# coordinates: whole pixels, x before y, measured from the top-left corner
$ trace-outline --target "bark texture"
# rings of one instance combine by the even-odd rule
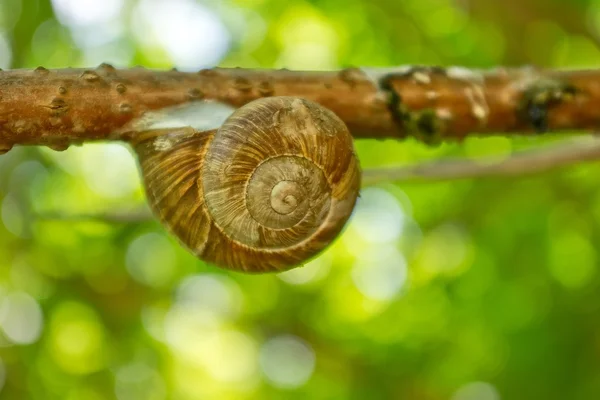
[[[562,71],[522,68],[479,71],[456,67],[447,68],[414,66],[380,69],[356,68],[327,72],[308,72],[281,70],[211,69],[196,72],[156,71],[141,68],[120,69],[104,64],[95,69],[27,70],[0,71],[0,151],[7,151],[15,144],[47,145],[57,150],[86,141],[105,140],[128,140],[136,130],[134,122],[149,112],[198,101],[213,100],[238,107],[258,98],[273,96],[296,96],[317,102],[335,112],[346,124],[355,138],[405,138],[411,136],[430,144],[446,140],[459,140],[470,134],[522,134],[551,131],[597,130],[600,126],[600,70],[580,70]]]

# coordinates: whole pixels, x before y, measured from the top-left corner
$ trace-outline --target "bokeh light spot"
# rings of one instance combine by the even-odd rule
[[[59,20],[65,25],[82,26],[106,23],[118,16],[123,6],[124,0],[52,0],[52,4]]]
[[[600,50],[596,44],[587,37],[580,35],[564,35],[554,48],[553,61],[554,65],[559,67],[582,68],[593,68],[597,66],[597,61],[600,57]]]
[[[41,151],[50,158],[66,172],[74,176],[83,177],[88,187],[98,195],[108,199],[118,199],[132,195],[141,190],[141,182],[135,158],[124,145],[117,143],[104,143],[100,144],[87,144],[81,147],[73,146],[62,152],[56,152],[42,147]]]
[[[467,384],[458,389],[452,397],[451,400],[500,400],[500,397],[495,387],[488,383],[484,382],[474,382]]]
[[[140,187],[140,181],[135,160],[126,147],[120,144],[102,144],[100,145],[87,145],[82,148],[82,154],[80,160],[85,180],[90,188],[100,195],[109,198],[117,198],[130,195]]]
[[[87,306],[76,302],[65,302],[56,307],[52,314],[50,323],[49,350],[55,362],[67,372],[75,374],[87,374],[103,368],[107,360],[104,328],[95,312]]]
[[[404,225],[406,217],[402,208],[397,199],[385,189],[377,188],[367,188],[361,191],[361,196],[358,201],[348,229],[353,234],[357,235],[364,240],[371,243],[379,243],[392,242],[398,240],[403,232]]]
[[[239,313],[242,301],[242,294],[237,283],[228,277],[214,274],[205,274],[203,275],[196,275],[185,278],[180,284],[177,290],[176,300],[179,305],[197,309],[204,309],[219,316],[233,318]]]
[[[2,207],[1,214],[3,223],[7,230],[16,236],[23,236],[24,230],[24,217],[23,212],[20,205],[23,202],[19,202],[13,195],[9,195],[4,198],[2,203]]]
[[[229,330],[231,331],[221,331],[218,335],[211,336],[205,355],[205,367],[208,373],[218,381],[231,383],[242,382],[249,380],[257,373],[257,347],[254,341],[247,335],[243,333]]]
[[[204,308],[196,309],[193,305],[185,304],[175,304],[166,314],[164,320],[164,340],[174,355],[182,360],[194,365],[203,366],[206,352],[209,351],[208,346],[211,337],[219,334],[224,322],[220,316]]]
[[[474,249],[470,238],[466,235],[466,231],[455,225],[447,223],[432,230],[425,235],[417,251],[417,256],[416,263],[421,274],[421,278],[427,280],[439,275],[446,275],[455,276],[460,274],[467,270],[471,265],[474,257]]]
[[[314,352],[310,346],[298,337],[287,335],[282,335],[268,340],[262,347],[260,351],[260,365],[263,372],[266,377],[272,385],[284,389],[294,389],[303,386],[310,378],[313,372],[315,365],[315,356]]]
[[[303,266],[286,271],[277,275],[282,281],[292,285],[302,285],[311,283],[325,278],[330,271],[333,258],[331,252],[326,251],[314,259],[306,263]]]
[[[0,31],[9,31],[13,29],[22,16],[22,0],[3,0],[0,3]],[[0,55],[0,61],[2,58]]]
[[[436,7],[426,14],[422,14],[424,17],[422,22],[426,29],[427,34],[433,37],[441,37],[453,34],[458,32],[466,26],[468,22],[468,16],[458,8],[449,2],[445,4],[441,1]]]
[[[310,7],[304,4],[289,7],[286,13],[279,18],[275,29],[278,42],[282,48],[281,55],[277,63],[281,66],[310,70],[315,69],[329,69],[336,66],[339,43],[338,35],[330,21],[317,10]]]
[[[9,340],[16,344],[20,344],[25,345],[33,343],[38,340],[42,332],[43,324],[43,316],[41,308],[37,301],[32,297],[26,293],[22,292],[10,293],[0,301],[0,326]]]
[[[118,400],[161,400],[166,398],[166,389],[164,381],[157,371],[144,363],[140,362],[136,362],[121,367],[116,371],[115,388],[115,393]]]
[[[148,233],[137,238],[128,246],[126,257],[126,265],[127,269],[133,278],[139,282],[149,286],[158,287],[164,286],[169,284],[174,276],[176,265],[176,260],[175,253],[171,244],[167,238],[163,235],[155,233]]]
[[[141,0],[137,7],[134,22],[134,32],[138,40],[145,46],[152,48],[158,44],[165,49],[173,62],[178,68],[185,70],[193,70],[203,67],[212,66],[220,61],[230,46],[230,35],[219,16],[204,6],[193,0],[172,0],[167,2],[159,0]]]
[[[392,246],[377,246],[371,251],[365,252],[355,263],[352,272],[352,277],[355,285],[363,295],[372,299],[383,301],[390,300],[396,296],[404,285],[407,278],[407,268],[406,261],[403,255]]]
[[[570,230],[564,229],[560,232],[553,230],[553,235],[550,239],[550,243],[548,251],[549,268],[553,277],[567,288],[576,289],[580,288],[587,284],[596,273],[597,270],[596,263],[597,258],[596,251],[588,239],[575,230]]]

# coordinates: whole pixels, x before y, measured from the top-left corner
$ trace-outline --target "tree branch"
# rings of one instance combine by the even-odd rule
[[[455,67],[448,68],[411,66],[383,69],[350,69],[328,72],[306,72],[278,70],[212,69],[191,73],[172,71],[153,71],[140,68],[119,70],[105,64],[93,70],[67,69],[50,71],[45,69],[0,71],[0,150],[7,151],[15,144],[48,145],[58,150],[86,141],[103,140],[128,140],[140,128],[135,124],[149,112],[209,100],[237,107],[260,97],[273,96],[297,96],[318,102],[333,111],[344,120],[356,138],[403,138],[411,136],[430,144],[446,140],[459,140],[472,133],[487,135],[502,133],[511,134],[568,130],[592,130],[600,128],[600,70],[555,71],[524,68],[478,71]]]
[[[82,213],[80,214],[60,211],[46,212],[40,212],[35,214],[37,219],[47,221],[69,221],[78,222],[91,220],[113,224],[127,224],[143,222],[150,220],[153,217],[149,207],[140,207],[139,209],[131,210],[115,210],[91,213]]]
[[[501,161],[495,161],[485,158],[479,160],[449,159],[415,165],[381,168],[368,168],[363,171],[362,186],[366,187],[386,182],[405,183],[414,183],[474,178],[497,177],[508,177],[529,175],[588,161],[595,161],[600,160],[600,137],[582,137],[576,139],[546,146],[540,149],[524,151],[516,153]],[[116,210],[86,214],[75,214],[58,211],[37,213],[37,218],[44,220],[79,221],[94,220],[109,223],[138,223],[148,221],[154,217],[146,206],[135,210]]]
[[[525,151],[515,154],[502,161],[492,161],[488,159],[474,160],[446,160],[409,166],[372,169],[364,169],[362,181],[363,187],[385,182],[420,182],[449,180],[484,177],[507,177],[533,174],[586,161],[595,161],[600,159],[600,138],[590,137],[550,145],[540,149]]]

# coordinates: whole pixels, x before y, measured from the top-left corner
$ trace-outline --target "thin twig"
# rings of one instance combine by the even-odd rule
[[[90,221],[90,220],[109,223],[110,224],[125,224],[145,222],[153,218],[151,211],[148,208],[145,207],[134,210],[126,210],[108,211],[93,213],[84,213],[80,214],[57,211],[37,213],[36,217],[38,220],[53,221]]]
[[[368,168],[363,171],[362,183],[363,187],[389,182],[414,183],[452,180],[472,178],[511,177],[535,174],[579,163],[600,160],[600,138],[594,137],[584,137],[573,140],[564,141],[533,150],[522,151],[500,161],[493,161],[487,157],[479,160],[466,160],[462,159],[444,160],[414,165],[383,168]],[[87,214],[75,214],[63,212],[38,213],[37,218],[43,220],[78,221],[94,220],[109,223],[138,223],[147,221],[153,218],[151,211],[144,207],[136,210],[109,211]]]
[[[411,183],[453,180],[472,178],[511,177],[535,174],[579,163],[600,160],[600,137],[591,136],[563,141],[537,149],[518,152],[503,160],[498,161],[488,158],[483,158],[478,160],[448,159],[405,166],[378,168],[368,168],[363,171],[362,186],[366,187],[386,182]],[[32,213],[38,220],[83,221],[91,220],[109,223],[138,223],[147,221],[153,218],[151,211],[146,206],[133,210],[126,210],[76,214],[59,211],[36,213]]]
[[[444,160],[407,166],[371,169],[366,169],[363,173],[363,186],[368,186],[386,182],[421,182],[436,181],[483,177],[507,177],[533,174],[586,161],[595,161],[600,159],[600,138],[592,137],[585,137],[546,146],[540,149],[519,152],[501,161],[493,161],[489,159],[471,160]]]

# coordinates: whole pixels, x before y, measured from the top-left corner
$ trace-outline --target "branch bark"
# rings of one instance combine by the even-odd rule
[[[140,68],[120,69],[104,64],[93,70],[72,69],[52,70],[45,69],[0,71],[0,151],[7,151],[15,144],[47,145],[58,150],[86,141],[109,140],[128,140],[135,133],[137,121],[150,111],[157,111],[195,102],[210,100],[238,107],[260,97],[273,96],[297,96],[318,102],[333,111],[344,120],[355,137],[381,139],[414,137],[431,145],[446,140],[460,140],[470,134],[491,135],[501,133],[505,135],[553,131],[597,130],[600,126],[600,70],[579,70],[563,71],[522,68],[479,71],[456,67],[447,68],[410,66],[385,69],[354,68],[328,72],[307,72],[280,70],[210,69],[195,73],[172,71],[153,71]]]

